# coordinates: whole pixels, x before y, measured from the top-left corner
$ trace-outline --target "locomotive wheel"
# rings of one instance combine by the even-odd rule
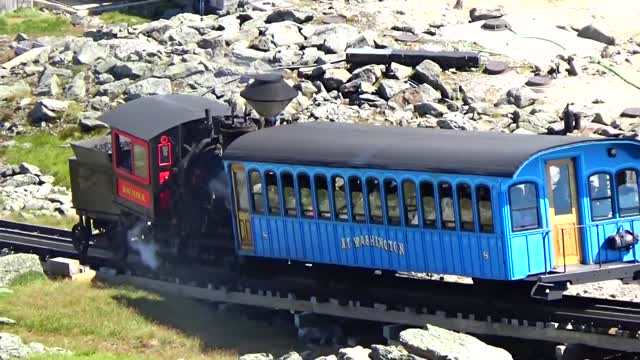
[[[72,241],[74,248],[77,252],[83,256],[87,254],[89,246],[90,238],[91,235],[87,227],[80,223],[76,223],[72,228]]]

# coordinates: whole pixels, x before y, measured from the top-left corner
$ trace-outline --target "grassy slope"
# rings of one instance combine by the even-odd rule
[[[0,34],[9,35],[14,35],[18,33],[24,33],[30,36],[50,36],[82,34],[82,29],[78,28],[74,28],[69,19],[64,17],[40,13],[35,9],[29,9],[23,8],[12,13],[8,13],[0,15]]]
[[[58,346],[74,351],[73,359],[110,359],[237,359],[239,353],[254,352],[270,352],[282,354],[296,347],[295,338],[285,335],[281,329],[245,319],[238,315],[212,312],[211,308],[201,303],[182,298],[168,297],[126,287],[111,288],[99,283],[92,285],[65,280],[53,281],[31,276],[20,280],[12,286],[15,293],[0,295],[0,306],[3,315],[16,320],[16,325],[0,326],[0,332],[8,332],[20,335],[25,343],[36,341],[49,346]],[[35,359],[63,359],[59,356],[40,356]]]

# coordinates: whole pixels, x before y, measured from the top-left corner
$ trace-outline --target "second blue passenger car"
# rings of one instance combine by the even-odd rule
[[[635,140],[568,136],[526,135],[315,122],[293,124],[264,129],[242,136],[229,145],[224,156],[232,193],[233,220],[238,252],[243,255],[312,263],[407,272],[425,272],[466,276],[481,279],[509,281],[534,278],[540,283],[593,281],[597,279],[631,277],[640,274],[635,234],[640,225],[639,170],[640,142]],[[621,245],[611,241],[611,237],[625,232],[634,240]]]

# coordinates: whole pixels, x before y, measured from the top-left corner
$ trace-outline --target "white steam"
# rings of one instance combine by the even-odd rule
[[[159,266],[160,262],[156,254],[159,246],[154,242],[152,237],[148,234],[144,235],[144,229],[146,225],[145,221],[140,221],[127,232],[127,237],[132,248],[139,252],[142,262],[146,265],[155,270]]]

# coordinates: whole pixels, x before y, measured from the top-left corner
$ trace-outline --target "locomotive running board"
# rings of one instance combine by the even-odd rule
[[[551,273],[527,278],[527,280],[537,281],[533,287],[530,294],[532,297],[547,300],[556,300],[561,299],[564,291],[568,290],[568,283],[573,285],[590,283],[609,280],[614,280],[618,279],[624,282],[632,281],[640,279],[640,263],[607,263],[609,264],[595,265],[587,268],[583,265],[583,269],[569,272]]]

